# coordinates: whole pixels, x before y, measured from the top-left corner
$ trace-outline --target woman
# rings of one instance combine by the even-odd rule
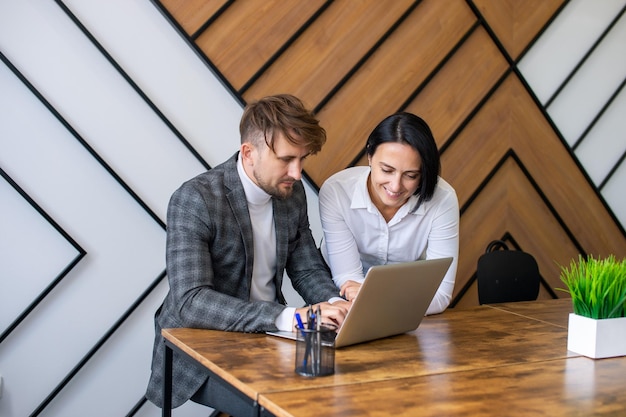
[[[387,117],[370,134],[366,145],[369,167],[359,166],[346,169],[331,176],[322,186],[319,193],[320,214],[324,236],[322,252],[332,272],[333,279],[346,299],[351,300],[356,297],[368,269],[374,265],[449,257],[454,258],[426,314],[440,313],[448,307],[453,291],[458,261],[459,231],[459,208],[455,190],[440,177],[440,161],[437,146],[429,127],[420,117],[409,113],[401,112]]]

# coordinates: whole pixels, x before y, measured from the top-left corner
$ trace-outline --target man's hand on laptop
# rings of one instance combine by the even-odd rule
[[[337,326],[338,329],[343,322],[351,304],[350,302],[344,301],[335,301],[334,303],[324,302],[313,305],[313,311],[317,311],[317,307],[320,307],[322,318],[322,324],[328,324]],[[296,309],[296,314],[299,314],[301,318],[305,321],[309,307],[305,307]],[[296,326],[297,322],[294,314],[294,326]],[[304,322],[304,326],[306,327],[308,323]]]
[[[361,287],[361,283],[352,280],[348,280],[341,286],[340,291],[340,295],[349,301],[353,301],[357,296]]]

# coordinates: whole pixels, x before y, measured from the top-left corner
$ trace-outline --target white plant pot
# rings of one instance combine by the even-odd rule
[[[594,319],[570,313],[568,325],[568,338],[567,349],[573,352],[595,359],[619,356],[626,356],[626,317],[606,319]]]

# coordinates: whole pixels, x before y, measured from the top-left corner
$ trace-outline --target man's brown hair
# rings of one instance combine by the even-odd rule
[[[291,94],[280,94],[263,98],[247,105],[241,118],[240,127],[241,143],[249,142],[256,146],[260,145],[263,139],[270,149],[274,150],[275,133],[283,133],[286,139],[294,145],[307,147],[312,155],[319,152],[326,140],[326,133],[324,128],[320,126],[319,121],[304,105],[301,100]]]

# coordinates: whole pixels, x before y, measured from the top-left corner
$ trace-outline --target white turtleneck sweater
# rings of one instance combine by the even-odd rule
[[[239,176],[243,185],[253,230],[254,257],[252,283],[250,296],[252,300],[276,301],[276,290],[273,278],[276,272],[276,238],[273,212],[272,197],[253,182],[245,172],[240,156],[238,156],[237,167]],[[293,317],[296,309],[288,306],[277,318],[275,322],[279,330],[292,330]]]

